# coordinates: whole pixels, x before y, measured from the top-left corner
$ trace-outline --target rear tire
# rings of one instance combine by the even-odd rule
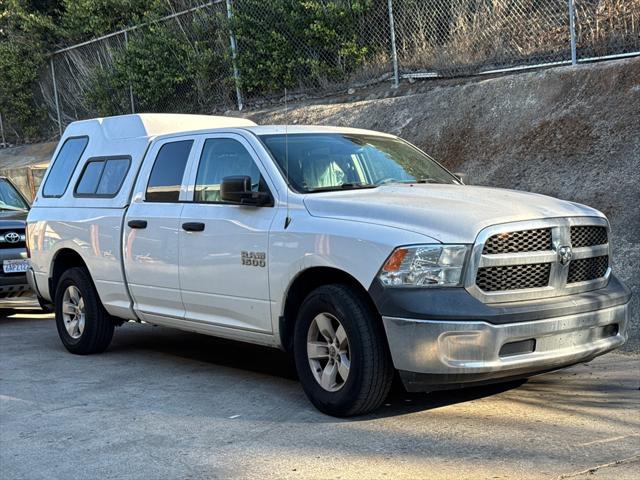
[[[114,331],[114,323],[102,304],[88,272],[85,268],[75,267],[64,272],[59,281],[55,298],[55,316],[57,329],[62,342],[66,349],[71,353],[83,355],[103,352],[109,345],[112,339]]]
[[[392,385],[394,372],[383,328],[379,316],[357,290],[347,285],[333,284],[320,287],[309,294],[299,311],[294,334],[294,354],[297,371],[304,390],[310,401],[321,411],[327,414],[340,417],[366,414],[378,408],[386,398]]]

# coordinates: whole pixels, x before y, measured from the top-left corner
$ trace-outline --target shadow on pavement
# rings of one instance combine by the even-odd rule
[[[200,363],[204,374],[214,376],[237,376],[242,379],[242,372],[223,372],[218,367],[241,370],[266,376],[262,378],[256,377],[250,389],[268,389],[284,397],[292,395],[291,386],[301,396],[301,390],[293,384],[283,390],[274,379],[280,379],[297,382],[297,374],[291,356],[279,350],[172,329],[146,325],[126,324],[116,330],[113,341],[105,355],[113,360],[138,361],[142,356],[145,362],[151,362],[157,369],[170,371],[179,364],[183,367]],[[570,414],[575,408],[587,406],[592,407],[599,405],[607,391],[625,391],[630,388],[615,378],[593,385],[588,372],[582,372],[585,381],[578,381],[580,395],[576,398],[576,392],[564,392],[562,385],[567,379],[576,375],[575,371],[563,370],[540,377],[525,389],[518,390],[512,401]],[[527,381],[521,380],[498,384],[427,393],[407,393],[396,378],[390,395],[381,408],[371,415],[349,419],[355,421],[398,416],[421,411],[425,411],[486,398],[514,390]],[[2,320],[1,325],[14,328],[21,328],[20,324],[39,324],[38,331],[46,328],[48,339],[61,353],[65,351],[59,343],[52,315],[46,315],[36,311],[25,311]],[[614,404],[615,400],[607,398],[609,408],[623,407],[627,404],[621,400],[620,405]],[[547,400],[552,393],[557,400],[550,405]],[[591,415],[605,415],[605,412],[592,412]],[[43,320],[51,322],[50,326],[44,324]],[[336,421],[330,417],[326,417],[327,421]]]
[[[117,331],[109,351],[113,353],[122,353],[141,350],[149,350],[186,359],[224,367],[239,369],[274,377],[297,381],[297,374],[292,357],[288,354],[276,349],[159,327],[136,326],[123,335]],[[409,393],[404,390],[400,380],[395,378],[390,396],[375,414],[354,418],[366,420],[377,418],[388,417],[432,409],[492,396],[521,386],[527,380],[520,380],[491,385],[427,393]]]

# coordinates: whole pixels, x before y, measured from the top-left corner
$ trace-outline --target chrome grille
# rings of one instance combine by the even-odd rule
[[[606,244],[608,241],[607,229],[605,227],[593,226],[573,226],[571,229],[571,243],[573,248],[599,245]]]
[[[551,229],[545,228],[543,229],[534,229],[503,233],[494,235],[488,239],[483,248],[483,254],[494,254],[535,251],[548,250],[552,248],[552,243]]]
[[[541,287],[548,286],[551,267],[551,263],[544,263],[540,264],[518,265],[487,267],[479,268],[476,280],[477,287],[486,292],[502,291]]]
[[[572,261],[569,267],[569,270],[567,278],[567,283],[573,283],[592,280],[600,278],[604,276],[608,268],[609,261],[608,256],[604,255],[604,256],[580,259]]]
[[[582,292],[603,287],[607,284],[610,273],[609,262],[608,223],[605,218],[591,217],[562,217],[550,219],[516,222],[488,227],[481,231],[476,240],[465,277],[465,286],[469,292],[486,303],[494,303],[545,298]]]

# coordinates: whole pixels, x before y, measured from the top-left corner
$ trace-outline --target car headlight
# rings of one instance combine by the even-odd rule
[[[386,261],[379,273],[378,278],[385,287],[425,287],[460,286],[462,281],[464,267],[469,247],[465,245],[417,245],[397,248]]]

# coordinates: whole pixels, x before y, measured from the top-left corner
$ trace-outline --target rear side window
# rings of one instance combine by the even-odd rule
[[[88,137],[77,137],[67,139],[63,145],[54,161],[43,188],[43,196],[48,197],[59,197],[63,195],[66,189],[70,179],[88,143]]]
[[[175,142],[167,143],[162,146],[158,153],[151,173],[146,191],[145,201],[150,202],[178,202],[183,177],[193,140],[186,140]]]
[[[116,158],[108,158],[90,159],[85,166],[84,170],[78,183],[75,192],[76,196],[91,197],[113,197],[118,193],[123,183],[130,166],[130,157],[118,157]]]

